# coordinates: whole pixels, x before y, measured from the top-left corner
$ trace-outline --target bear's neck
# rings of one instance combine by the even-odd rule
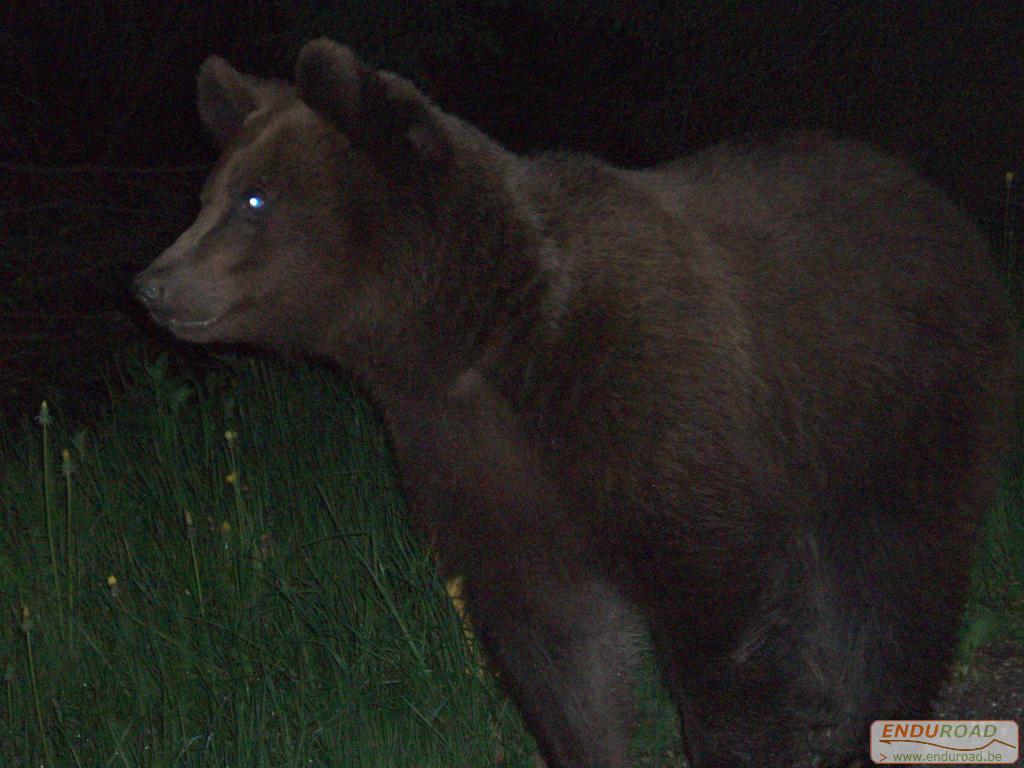
[[[547,330],[564,304],[565,280],[560,271],[562,262],[544,238],[525,204],[503,194],[501,189],[475,190],[461,201],[448,202],[447,210],[438,211],[433,220],[450,231],[435,232],[435,240],[448,244],[442,254],[437,252],[427,284],[431,286],[429,295],[392,328],[348,350],[338,362],[351,366],[383,403],[390,397],[442,397],[469,369],[480,372],[503,388],[515,389],[550,334]]]
[[[445,397],[469,371],[484,376],[502,391],[508,391],[511,396],[525,385],[532,362],[542,355],[550,342],[549,297],[558,290],[551,276],[531,258],[519,266],[515,279],[507,279],[490,291],[482,291],[477,287],[453,286],[449,296],[418,316],[404,333],[395,335],[388,344],[377,347],[373,354],[363,357],[355,371],[385,407],[393,397],[401,400]]]

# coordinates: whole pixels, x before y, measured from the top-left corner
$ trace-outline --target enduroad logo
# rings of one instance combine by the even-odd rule
[[[900,720],[890,721],[875,721],[871,727],[871,759],[877,764],[1014,764],[1019,759],[1020,745],[1018,724],[1012,721]]]

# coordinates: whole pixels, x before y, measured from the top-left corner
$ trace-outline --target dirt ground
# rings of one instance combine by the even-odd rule
[[[942,719],[984,719],[1015,720],[1024,728],[1024,643],[1011,641],[1001,641],[982,648],[977,651],[968,669],[959,671],[946,685],[935,708],[934,717]],[[1024,760],[1018,760],[1016,766],[1024,766]]]
[[[946,719],[1012,719],[1024,724],[1024,643],[1003,640],[978,650],[968,669],[959,671],[946,685],[936,707],[935,717]]]

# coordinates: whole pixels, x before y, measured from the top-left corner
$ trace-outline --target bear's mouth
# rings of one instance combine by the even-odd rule
[[[172,328],[191,329],[205,329],[218,321],[218,316],[203,320],[180,320],[176,318],[171,318],[168,322],[168,326]]]
[[[203,319],[188,319],[151,311],[150,316],[158,324],[167,328],[176,334],[180,335],[207,329],[214,325],[223,317],[223,313],[219,314]]]

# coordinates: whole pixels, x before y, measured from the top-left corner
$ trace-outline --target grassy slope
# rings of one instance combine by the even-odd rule
[[[95,432],[74,434],[57,424],[47,427],[45,452],[41,424],[0,439],[0,765],[110,766],[458,766],[533,765],[531,748],[510,708],[486,675],[423,549],[410,537],[401,515],[402,503],[380,429],[369,408],[329,372],[237,360],[203,385],[174,379],[160,362],[130,372],[126,395],[115,398],[110,419]],[[979,563],[963,652],[1001,632],[1024,634],[1024,527],[1020,511],[1021,485],[1018,472],[994,512]],[[642,683],[642,725],[638,738],[640,765],[678,764],[674,718],[648,664]]]
[[[0,466],[0,616],[0,765],[112,766],[492,765],[503,752],[514,765],[526,759],[517,722],[480,668],[426,553],[410,540],[380,429],[366,406],[328,374],[302,370],[286,374],[259,363],[242,363],[222,380],[199,387],[170,379],[159,363],[141,375],[99,432],[73,436],[54,426],[47,431],[53,478],[49,516],[43,490],[41,428],[7,441]],[[61,470],[60,448],[69,446],[70,484]]]

